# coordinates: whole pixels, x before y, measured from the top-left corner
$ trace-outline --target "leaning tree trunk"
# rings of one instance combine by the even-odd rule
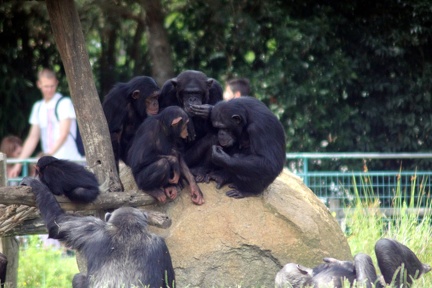
[[[168,39],[167,31],[165,29],[163,25],[164,19],[160,0],[142,0],[141,4],[145,11],[145,20],[147,27],[147,40],[152,67],[152,76],[160,86],[167,80],[174,76],[172,59],[171,58],[171,51]]]
[[[6,256],[8,261],[6,273],[6,287],[13,288],[17,287],[17,276],[19,256],[19,249],[18,240],[12,236],[0,238],[0,252]],[[6,173],[6,155],[0,152],[0,186],[6,186],[7,182]]]
[[[62,59],[67,77],[72,100],[74,104],[80,130],[83,140],[86,153],[87,164],[95,173],[103,190],[111,192],[123,190],[115,165],[113,152],[109,136],[109,130],[96,89],[82,30],[81,25],[75,5],[74,0],[46,0],[47,7],[56,43]]]

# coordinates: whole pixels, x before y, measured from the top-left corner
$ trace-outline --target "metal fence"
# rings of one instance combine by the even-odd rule
[[[311,161],[338,161],[358,159],[364,160],[378,159],[432,159],[432,153],[397,153],[393,154],[383,153],[286,153],[287,168],[302,178],[304,182],[330,209],[342,217],[344,208],[354,205],[359,200],[364,201],[374,199],[380,201],[380,208],[392,208],[396,201],[414,201],[416,207],[430,207],[430,193],[432,185],[432,171],[354,171],[346,167],[337,171],[311,171],[309,165]],[[30,158],[22,160],[8,159],[6,164],[23,163],[22,175],[17,178],[8,179],[9,185],[17,185],[23,177],[29,175],[31,166],[37,162],[37,158]],[[85,157],[78,162],[85,163]]]
[[[6,164],[9,165],[20,163],[22,164],[22,169],[21,174],[19,177],[7,179],[9,185],[15,186],[19,184],[24,177],[31,175],[32,166],[33,166],[37,163],[38,159],[39,158],[29,158],[25,159],[6,159]],[[85,158],[82,158],[82,159],[74,161],[73,162],[84,164],[86,162]]]
[[[340,171],[310,171],[309,167],[310,161],[320,161],[329,160],[342,162],[347,159],[359,159],[363,160],[380,159],[423,159],[432,158],[432,153],[399,153],[393,154],[371,153],[287,153],[287,168],[302,178],[304,182],[331,210],[341,215],[344,208],[354,205],[358,200],[365,201],[380,201],[380,208],[389,208],[393,207],[395,203],[403,203],[399,201],[404,201],[408,204],[413,201],[415,208],[421,208],[430,207],[430,194],[432,183],[432,171],[369,171],[365,169],[362,171],[353,171],[346,167]]]

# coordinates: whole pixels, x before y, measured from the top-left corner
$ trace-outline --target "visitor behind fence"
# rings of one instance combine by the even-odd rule
[[[81,156],[78,151],[75,141],[76,135],[76,117],[72,102],[68,96],[57,104],[57,101],[63,96],[56,92],[58,81],[54,72],[48,69],[43,69],[38,74],[37,86],[42,93],[43,99],[38,101],[33,105],[29,120],[31,127],[28,135],[24,143],[23,148],[18,158],[25,159],[31,156],[35,150],[40,139],[43,155],[50,155],[60,159],[79,160]],[[21,171],[22,165],[18,162],[8,173],[9,178],[17,177]]]
[[[244,78],[235,78],[237,79],[232,79],[226,82],[226,84],[223,96],[224,100],[228,100],[241,97],[242,96],[252,96],[251,94],[250,83],[248,79]]]
[[[10,135],[3,138],[0,145],[0,152],[4,153],[8,159],[20,157],[19,156],[22,150],[23,144],[22,139],[17,136],[14,135]],[[13,168],[14,164],[8,164],[7,167],[7,172],[9,175],[9,171]]]

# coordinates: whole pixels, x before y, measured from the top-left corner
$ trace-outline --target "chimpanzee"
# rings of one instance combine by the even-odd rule
[[[324,263],[312,269],[293,263],[286,264],[277,274],[275,278],[275,288],[291,287],[293,288],[308,287],[335,287],[342,287],[345,279],[352,285],[355,280],[369,288],[374,287],[383,287],[387,284],[393,287],[409,287],[412,283],[412,279],[418,279],[421,275],[430,271],[430,266],[421,263],[413,252],[406,246],[394,240],[383,238],[378,241],[375,246],[375,251],[379,267],[383,276],[385,283],[381,283],[376,273],[375,267],[371,259],[368,255],[360,253],[355,256],[353,262],[337,260],[333,258],[324,258]],[[405,277],[401,278],[400,270],[403,263],[404,265]],[[398,275],[393,283],[391,282],[396,272]]]
[[[73,281],[73,288],[96,287],[174,287],[175,276],[169,251],[163,239],[147,230],[148,221],[147,214],[135,208],[129,207],[122,207],[115,210],[110,214],[108,213],[105,221],[93,216],[80,216],[65,213],[60,206],[46,185],[36,179],[27,177],[20,184],[31,187],[36,197],[36,202],[49,232],[49,237],[62,241],[69,247],[81,253],[87,262],[87,275],[80,273],[75,275]]]
[[[85,167],[76,163],[66,160],[61,160],[51,156],[43,156],[38,161],[35,167],[36,169],[36,174],[41,181],[48,186],[51,191],[56,195],[64,195],[74,202],[89,203],[96,199],[99,194],[99,185],[95,175],[91,172],[85,169]]]
[[[348,281],[352,284],[355,279],[357,283],[363,283],[366,287],[371,288],[372,283],[378,287],[382,287],[378,281],[374,266],[372,260],[368,255],[360,253],[356,255],[353,262],[349,261],[342,261],[332,258],[324,258],[324,264],[321,264],[312,269],[293,263],[286,264],[277,274],[275,278],[275,287],[280,288],[291,287],[295,288],[306,287],[329,287],[330,283],[334,287],[344,287],[344,281]],[[373,269],[368,268],[371,265]]]
[[[212,106],[223,99],[223,91],[222,87],[215,79],[207,77],[203,72],[192,70],[186,70],[181,73],[175,78],[166,81],[161,90],[161,94],[159,100],[161,110],[170,106],[178,106],[183,108],[186,112],[191,120],[188,125],[189,134],[187,143],[185,143],[183,149],[184,158],[189,167],[196,169],[203,165],[203,158],[207,152],[211,150],[215,133],[216,133],[211,124],[209,117]],[[193,109],[193,106],[200,108]]]
[[[146,76],[139,76],[132,78],[128,83],[117,83],[105,97],[102,106],[108,123],[115,160],[118,169],[118,162],[120,158],[127,165],[127,154],[136,131],[145,118],[150,115],[156,115],[159,111],[159,104],[158,99],[160,90],[153,78]]]
[[[211,118],[213,126],[219,130],[217,136],[219,144],[212,147],[212,162],[222,169],[210,173],[210,178],[216,181],[218,188],[227,183],[232,183],[229,187],[233,189],[227,192],[228,197],[240,198],[259,194],[277,177],[282,170],[285,162],[285,135],[282,125],[273,113],[260,101],[255,98],[245,96],[234,99],[217,103],[211,111]]]
[[[0,253],[0,287],[2,287],[3,288],[6,280],[6,274],[7,262],[8,264],[7,258],[4,254]]]
[[[412,251],[406,246],[392,239],[383,238],[378,241],[375,246],[375,252],[381,272],[384,278],[386,283],[390,283],[394,277],[394,286],[397,287],[409,287],[413,282],[413,280],[417,279],[422,275],[430,271],[431,267],[427,264],[423,264],[417,257],[413,251]],[[403,265],[404,266],[402,274],[399,268]],[[395,272],[397,272],[397,276],[395,277]]]
[[[174,200],[177,196],[177,190],[181,184],[182,178],[185,178],[189,184],[193,203],[200,205],[204,203],[203,195],[181,154],[178,150],[178,142],[183,139],[187,138],[188,134],[187,126],[189,119],[186,113],[180,107],[172,106],[163,110],[160,114],[147,118],[138,129],[129,152],[129,157],[128,161],[138,187],[157,199],[159,202],[164,203],[169,198]]]

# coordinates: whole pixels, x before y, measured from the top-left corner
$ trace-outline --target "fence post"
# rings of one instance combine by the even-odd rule
[[[304,156],[302,157],[303,161],[303,166],[304,180],[303,180],[305,185],[308,186],[309,186],[309,182],[308,167],[308,158]]]

